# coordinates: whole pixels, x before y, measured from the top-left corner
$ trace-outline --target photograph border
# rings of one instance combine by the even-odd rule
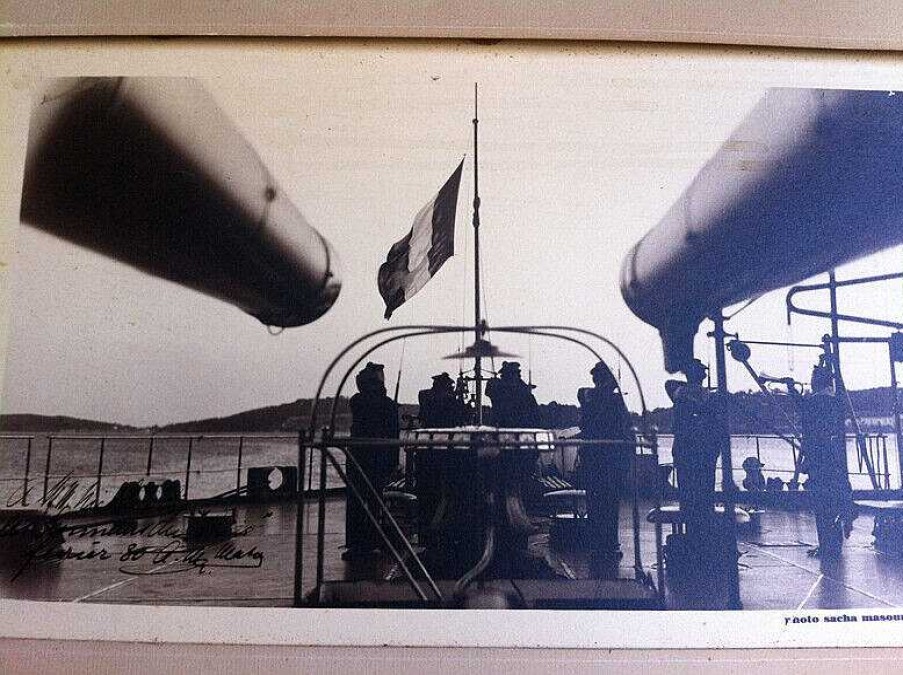
[[[34,638],[62,640],[95,640],[266,645],[385,645],[612,648],[658,648],[670,646],[676,621],[682,622],[682,648],[835,647],[903,647],[903,635],[892,622],[878,623],[867,634],[840,626],[826,626],[822,617],[844,614],[823,610],[799,613],[757,611],[754,637],[749,634],[749,612],[637,613],[611,613],[610,618],[593,612],[506,612],[504,628],[500,631],[495,613],[466,613],[425,610],[415,613],[420,626],[412,635],[405,610],[295,610],[232,608],[146,607],[111,605],[84,605],[2,600],[0,604],[0,635],[11,638]],[[24,149],[13,144],[14,134],[2,133],[10,146],[2,148],[7,163],[24,159]],[[6,176],[3,196],[18,198],[20,176]],[[818,616],[823,622],[791,627],[784,620],[794,616]],[[14,111],[3,119],[13,129],[22,123],[22,113]],[[548,635],[549,627],[575,637],[565,645],[559,636]],[[227,615],[237,611],[243,615],[241,628],[237,628]],[[342,638],[351,624],[356,636],[347,642]],[[359,615],[376,611],[380,621]],[[4,229],[5,251],[9,251],[8,230]],[[254,615],[254,621],[246,621],[245,616]]]

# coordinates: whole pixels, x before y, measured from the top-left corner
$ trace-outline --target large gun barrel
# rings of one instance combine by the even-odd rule
[[[903,241],[903,96],[892,92],[801,89],[770,89],[657,225],[634,246],[622,263],[621,290],[626,303],[637,316],[659,329],[663,342],[667,370],[680,370],[692,357],[692,342],[700,322],[729,305],[799,281]]]
[[[155,275],[227,301],[268,325],[283,327],[304,325],[323,315],[334,304],[340,289],[335,256],[327,241],[310,226],[273,179],[263,162],[198,82],[188,78],[83,78],[53,80],[36,103],[32,114],[21,207],[21,221]]]

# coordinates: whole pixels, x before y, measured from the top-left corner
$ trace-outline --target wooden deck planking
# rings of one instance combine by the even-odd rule
[[[161,544],[165,538],[101,536],[93,547],[106,549],[113,554],[109,560],[68,560],[54,566],[32,568],[11,584],[7,577],[0,587],[0,596],[9,598],[110,603],[215,605],[234,606],[291,606],[293,591],[295,508],[293,503],[238,508],[236,527],[254,526],[250,534],[233,538],[232,543],[245,550],[255,547],[264,553],[263,563],[257,569],[208,568],[202,573],[197,569],[175,572],[176,564],[154,564],[151,559],[125,564],[118,559],[127,544]],[[808,544],[815,544],[814,522],[808,513],[770,510],[763,514],[761,531],[741,535],[741,597],[745,609],[837,608],[903,606],[903,557],[878,552],[871,546],[871,517],[859,517],[839,564],[822,567],[818,559],[807,556]],[[344,507],[341,500],[330,500],[327,508],[325,578],[340,580],[354,578],[351,568],[340,559],[344,538]],[[316,510],[313,504],[307,509],[304,542],[304,590],[313,589],[316,554]],[[621,536],[624,553],[620,575],[630,577],[633,558],[630,508],[621,510]],[[654,529],[644,522],[641,536],[644,566],[650,570],[655,560]],[[579,577],[587,573],[584,557],[561,555],[569,571]],[[674,607],[693,607],[693,601],[673,594],[668,598]],[[165,573],[142,576],[127,575],[121,568],[127,565],[139,571],[153,570]],[[544,534],[532,539],[531,547],[545,548]],[[222,544],[207,545],[208,557]],[[81,540],[78,547],[85,548],[92,541]]]

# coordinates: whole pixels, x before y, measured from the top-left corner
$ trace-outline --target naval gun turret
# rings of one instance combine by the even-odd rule
[[[794,283],[903,241],[903,94],[885,91],[771,89],[702,169],[660,222],[633,247],[622,264],[621,293],[634,314],[661,331],[667,370],[677,371],[692,360],[692,341],[701,321],[727,306]]]
[[[187,78],[73,78],[53,80],[36,99],[31,119],[21,210],[21,221],[152,274],[227,301],[270,326],[286,327],[304,325],[322,316],[333,304],[341,290],[335,255],[326,240],[307,223],[246,140],[197,81]]]

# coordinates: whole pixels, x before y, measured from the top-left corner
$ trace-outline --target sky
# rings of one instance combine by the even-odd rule
[[[666,405],[662,352],[656,331],[632,315],[618,288],[621,261],[633,243],[656,223],[770,86],[903,89],[899,57],[712,48],[534,43],[250,41],[232,43],[164,41],[83,46],[74,42],[31,49],[3,46],[10,152],[5,153],[3,302],[7,313],[2,412],[72,415],[140,426],[217,416],[312,396],[327,364],[342,346],[364,332],[387,325],[470,322],[472,315],[472,238],[471,228],[473,82],[480,85],[480,179],[485,315],[490,325],[567,324],[598,331],[618,343],[635,366],[649,406]],[[331,242],[339,257],[344,288],[334,308],[316,323],[270,335],[262,324],[225,302],[199,294],[18,223],[18,203],[30,98],[47,78],[76,75],[196,76],[245,137],[307,220]],[[457,255],[386,323],[375,275],[390,246],[407,232],[417,211],[432,197],[465,155],[456,234]],[[494,334],[500,348],[519,354],[540,402],[576,403],[576,389],[590,384],[591,356],[570,345]],[[370,357],[384,364],[392,387],[401,365],[400,401],[414,401],[436,372],[457,372],[458,363],[440,358],[461,348],[459,337],[416,341],[396,344]],[[826,322],[797,318],[787,327],[781,291],[766,295],[730,321],[727,328],[749,339],[814,341],[827,331]],[[876,290],[841,294],[841,308],[903,320],[903,281]],[[847,385],[858,388],[889,383],[886,353],[852,346],[844,351]],[[752,361],[757,370],[805,379],[814,359],[812,352],[756,347]],[[839,277],[899,270],[903,253],[896,248],[838,270]],[[618,358],[603,348],[602,355],[620,369],[629,407],[638,409],[637,387]],[[732,364],[728,382],[734,390],[751,389],[753,381]],[[714,359],[703,325],[696,352],[705,362]],[[826,300],[814,298],[810,306],[827,307]],[[855,328],[855,334],[887,334]]]

